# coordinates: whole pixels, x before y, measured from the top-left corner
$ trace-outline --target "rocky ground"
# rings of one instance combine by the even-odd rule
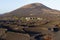
[[[54,26],[51,27],[46,26],[45,22],[42,23],[40,23],[40,25],[37,25],[37,24],[35,25],[36,22],[34,22],[35,23],[31,22],[31,25],[30,22],[19,22],[19,21],[11,21],[12,20],[8,21],[8,20],[3,20],[3,21],[0,21],[0,40],[57,40],[58,39],[59,40],[59,34],[60,34],[60,31],[58,31],[58,29],[54,32],[53,28],[54,28]],[[45,25],[44,27],[43,25]],[[27,23],[29,23],[27,24]],[[32,24],[33,23],[33,24]]]

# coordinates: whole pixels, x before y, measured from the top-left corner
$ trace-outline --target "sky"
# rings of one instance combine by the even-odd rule
[[[35,3],[41,3],[47,6],[48,7],[49,7],[53,9],[60,10],[60,0],[0,0],[0,14],[4,14],[5,13],[10,12],[16,9],[28,4]]]

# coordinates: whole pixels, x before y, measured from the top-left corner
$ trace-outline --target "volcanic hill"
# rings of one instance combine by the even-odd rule
[[[52,39],[56,40],[60,39],[59,36],[60,38],[60,11],[53,9],[50,8],[40,3],[34,3],[26,5],[25,5],[17,9],[10,12],[6,13],[2,15],[0,15],[0,40],[54,40]]]

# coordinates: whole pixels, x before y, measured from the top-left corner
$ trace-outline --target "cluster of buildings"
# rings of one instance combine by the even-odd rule
[[[22,21],[24,18],[26,21],[35,20],[43,20],[43,18],[37,17],[21,17]]]

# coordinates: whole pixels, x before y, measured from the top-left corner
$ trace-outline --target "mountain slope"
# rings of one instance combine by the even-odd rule
[[[40,3],[31,3],[33,4],[29,4],[15,10],[11,12],[4,14],[3,17],[11,17],[15,16],[20,17],[37,17],[50,18],[54,18],[59,17],[60,13],[60,11],[55,10],[45,6],[46,5],[44,5]]]

